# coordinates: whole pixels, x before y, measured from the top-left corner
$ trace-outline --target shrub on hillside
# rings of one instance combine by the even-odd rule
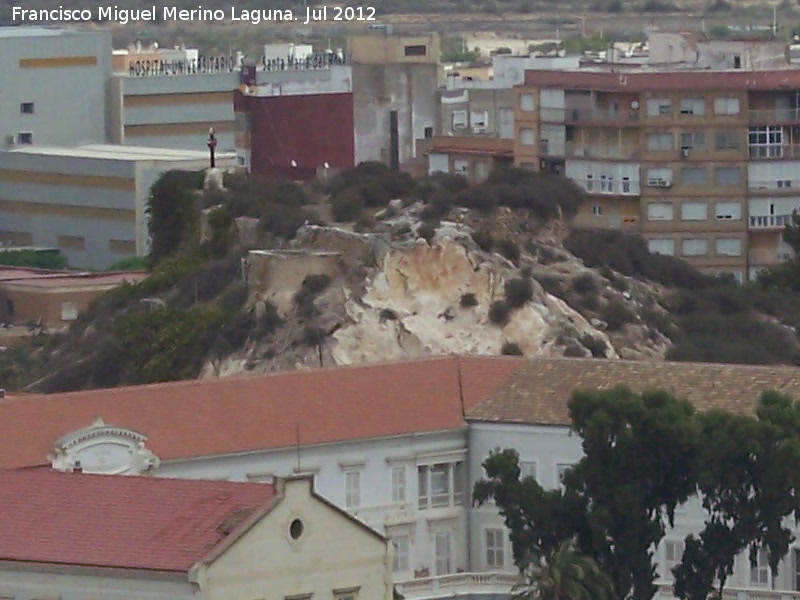
[[[494,325],[501,327],[505,326],[509,322],[510,318],[511,308],[505,300],[498,300],[493,302],[490,306],[488,314],[489,321]]]
[[[603,358],[606,356],[607,346],[604,341],[589,334],[584,334],[579,339],[580,343],[589,350],[594,358]]]
[[[613,299],[600,309],[599,317],[607,324],[608,330],[613,331],[621,329],[624,325],[635,321],[636,316],[624,303],[617,299]]]
[[[524,304],[532,299],[533,293],[533,287],[529,279],[518,278],[510,280],[506,283],[504,288],[506,303],[512,308],[516,309],[521,308]]]
[[[503,345],[501,349],[501,355],[518,356],[523,356],[523,352],[518,344],[514,342],[510,342],[506,341]]]
[[[608,230],[574,230],[563,243],[568,250],[583,260],[587,266],[596,268],[607,267],[625,275],[647,279],[669,286],[696,290],[717,283],[715,278],[701,273],[682,260],[673,257],[650,253],[644,239],[639,236]]]
[[[594,277],[589,273],[585,273],[575,277],[572,281],[572,289],[577,293],[581,295],[592,294],[596,294],[600,291],[598,285]]]
[[[439,222],[435,220],[430,220],[421,224],[417,230],[418,236],[424,239],[429,245],[435,236],[437,229],[439,225]]]
[[[481,250],[488,252],[494,251],[496,241],[493,235],[489,232],[485,230],[479,230],[473,232],[471,237]]]
[[[479,304],[475,294],[471,293],[466,293],[461,296],[460,303],[460,308],[468,308],[476,306]]]
[[[366,207],[381,207],[386,205],[390,200],[403,197],[414,191],[416,187],[414,180],[406,173],[392,170],[385,164],[375,161],[361,163],[353,168],[342,171],[334,177],[327,187],[334,201],[341,193],[350,188],[358,190]]]
[[[516,265],[518,265],[520,257],[520,249],[518,243],[509,238],[502,238],[496,242],[496,250],[503,256]]]

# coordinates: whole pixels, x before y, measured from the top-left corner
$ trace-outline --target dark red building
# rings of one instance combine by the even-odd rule
[[[313,177],[327,165],[333,170],[355,166],[354,117],[354,101],[352,93],[330,93],[276,96],[245,95],[238,91],[234,94],[234,108],[237,118],[236,148],[239,156],[243,156],[252,173],[262,175],[277,175],[297,179],[305,179]]]

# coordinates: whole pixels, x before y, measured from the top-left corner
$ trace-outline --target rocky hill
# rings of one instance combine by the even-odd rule
[[[417,182],[370,170],[345,175],[324,193],[274,183],[233,181],[227,190],[210,188],[199,194],[207,208],[200,228],[186,227],[205,240],[199,249],[175,238],[182,249],[161,261],[144,282],[109,293],[66,332],[41,332],[29,342],[0,354],[0,386],[48,392],[185,378],[227,376],[244,371],[260,372],[390,360],[442,354],[568,356],[659,360],[664,359],[799,364],[794,292],[739,286],[696,273],[682,261],[648,254],[642,240],[614,232],[580,232],[570,226],[580,192],[568,182],[519,173],[476,187],[452,178]],[[304,210],[276,199],[303,193],[312,201]],[[177,215],[175,188],[169,188],[172,211]],[[178,226],[164,224],[172,236]]]

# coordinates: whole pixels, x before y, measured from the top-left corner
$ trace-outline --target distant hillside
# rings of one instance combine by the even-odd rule
[[[151,199],[154,258],[159,262],[146,280],[109,292],[65,332],[38,331],[28,342],[0,352],[0,387],[50,392],[232,374],[243,370],[261,372],[445,354],[563,356],[769,364],[800,364],[800,263],[789,263],[771,273],[763,283],[745,286],[703,275],[676,258],[650,254],[643,239],[613,231],[573,231],[570,224],[584,193],[567,180],[514,170],[494,173],[488,184],[470,185],[460,176],[437,176],[416,181],[376,163],[366,163],[333,179],[326,188],[226,174],[224,189],[197,190],[197,173],[170,172],[154,186]],[[248,248],[269,249],[241,265]],[[201,220],[196,212],[198,197],[207,208]]]

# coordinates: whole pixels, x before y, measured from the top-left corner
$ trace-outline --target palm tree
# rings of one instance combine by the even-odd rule
[[[572,540],[567,540],[550,556],[538,554],[522,569],[522,582],[513,589],[513,598],[521,600],[610,600],[614,599],[613,586],[609,577],[601,571],[594,559],[578,552]]]

